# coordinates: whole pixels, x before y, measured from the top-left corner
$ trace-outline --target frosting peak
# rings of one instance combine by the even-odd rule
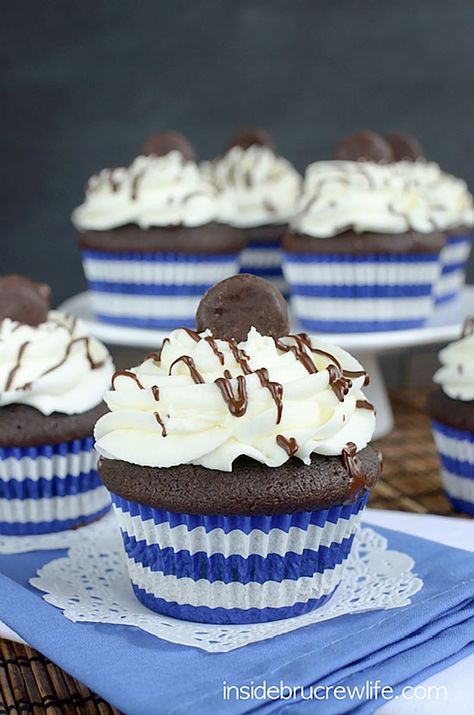
[[[231,471],[234,459],[243,454],[272,467],[280,466],[293,455],[310,464],[310,454],[340,455],[347,444],[352,441],[359,450],[368,445],[374,429],[374,413],[361,391],[366,375],[360,364],[344,350],[322,343],[314,343],[304,334],[276,339],[262,336],[252,327],[246,340],[238,344],[233,340],[214,339],[209,331],[201,333],[182,329],[176,330],[166,339],[160,352],[147,358],[141,365],[130,371],[120,371],[114,375],[113,388],[104,396],[111,412],[100,419],[96,427],[97,450],[105,457],[153,467],[168,467],[181,464],[197,464],[212,469]]]
[[[95,407],[102,401],[103,392],[109,387],[113,368],[112,360],[105,347],[96,339],[88,336],[83,324],[72,317],[50,310],[46,321],[34,327],[5,318],[0,324],[0,405],[21,404],[34,407],[45,415],[57,412],[68,414],[79,414]]]
[[[295,205],[301,184],[301,177],[289,161],[276,154],[267,146],[254,144],[249,147],[234,146],[221,158],[203,164],[203,170],[217,188],[219,220],[237,227],[252,227],[270,224],[287,223],[294,212]]]
[[[86,188],[84,203],[73,211],[72,220],[78,230],[106,230],[130,223],[136,224],[145,229],[154,226],[199,226],[214,220],[216,216],[216,201],[215,190],[194,162],[185,160],[180,151],[174,150],[163,156],[138,156],[130,166],[103,170],[98,174],[91,177]]]
[[[442,366],[436,372],[433,379],[437,384],[440,384],[444,393],[453,399],[464,401],[470,401],[474,400],[474,330],[468,329],[461,339],[450,344],[439,353],[439,358]]]
[[[441,171],[438,164],[421,161],[402,161],[384,165],[367,162],[343,161],[329,161],[317,162],[307,167],[303,190],[292,225],[297,232],[320,238],[325,238],[350,230],[360,232],[402,233],[413,230],[423,233],[463,226],[471,226],[474,222],[472,197],[463,181]]]

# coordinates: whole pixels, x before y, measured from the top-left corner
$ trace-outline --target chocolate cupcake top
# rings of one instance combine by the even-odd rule
[[[103,170],[89,179],[85,191],[85,201],[72,213],[72,220],[78,231],[95,230],[107,230],[133,223],[144,229],[151,227],[178,226],[194,227],[203,225],[216,220],[216,191],[195,162],[187,159],[181,150],[174,149],[163,155],[150,154],[138,156],[130,166]]]
[[[438,165],[422,161],[399,161],[385,164],[368,161],[333,161],[315,162],[307,167],[302,194],[298,203],[296,214],[291,225],[294,232],[324,239],[344,232],[397,234],[413,231],[424,233],[447,230],[457,226],[472,226],[474,222],[472,198],[464,182],[441,171]]]
[[[234,145],[224,155],[211,162],[203,163],[203,170],[218,189],[218,214],[221,221],[240,228],[248,228],[266,225],[287,223],[294,212],[295,205],[301,186],[301,176],[290,162],[277,154],[272,147],[265,144],[246,142],[244,146]]]
[[[434,382],[440,385],[444,393],[452,399],[467,402],[474,400],[474,319],[470,319],[466,324],[461,338],[444,348],[439,354],[441,365],[433,377]]]
[[[51,310],[42,322],[35,326],[6,317],[0,323],[0,406],[13,405],[27,405],[35,408],[45,416],[56,412],[71,415],[85,412],[100,404],[104,392],[110,384],[113,368],[111,357],[102,343],[88,335],[84,325],[74,318]]]
[[[199,465],[214,470],[231,471],[233,461],[243,454],[270,467],[278,467],[294,456],[310,465],[312,453],[324,455],[354,454],[369,444],[374,428],[374,412],[361,391],[367,376],[359,362],[344,350],[309,338],[306,334],[289,335],[279,338],[264,336],[252,327],[246,340],[238,343],[232,338],[216,339],[209,330],[199,333],[186,329],[177,329],[164,341],[161,351],[151,355],[135,369],[115,372],[111,389],[104,397],[111,411],[98,421],[96,428],[97,449],[104,457],[150,467],[167,467],[186,464]]]

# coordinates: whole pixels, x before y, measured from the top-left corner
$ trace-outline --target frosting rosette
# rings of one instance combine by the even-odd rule
[[[243,454],[271,467],[280,466],[293,455],[309,465],[311,453],[340,456],[349,442],[361,451],[368,443],[374,431],[374,412],[361,391],[367,376],[359,362],[342,349],[312,340],[303,333],[278,339],[263,336],[252,328],[244,342],[214,339],[209,331],[201,333],[183,329],[172,332],[159,353],[153,354],[133,370],[115,372],[111,390],[104,395],[110,411],[97,422],[95,434],[97,449],[104,457],[150,467],[167,467],[184,464],[200,465],[213,470],[231,471],[233,461]]]
[[[186,161],[180,151],[174,150],[163,156],[138,156],[130,166],[103,170],[90,178],[86,188],[84,203],[73,211],[72,220],[77,230],[106,230],[129,224],[135,224],[144,229],[155,226],[175,226],[180,225],[188,227],[201,226],[216,219],[216,191],[194,161]]]
[[[236,227],[247,228],[264,225],[287,223],[294,212],[295,204],[301,188],[301,176],[290,162],[272,151],[269,147],[261,145],[253,145],[245,149],[239,146],[234,146],[223,156],[212,162],[203,163],[203,170],[217,188],[218,194],[218,211],[220,220]]]
[[[324,161],[311,164],[307,169],[302,193],[292,225],[297,232],[316,237],[325,238],[350,230],[360,233],[365,232],[401,233],[411,230],[426,233],[436,230],[446,230],[459,226],[472,226],[474,222],[472,198],[465,182],[441,171],[436,163],[421,161],[415,162],[403,161],[385,165],[368,162],[342,161]]]
[[[113,363],[105,346],[96,339],[89,336],[82,322],[70,316],[54,311],[50,311],[45,322],[33,327],[7,318],[0,322],[0,406],[15,404],[27,405],[35,408],[45,415],[57,412],[69,415],[83,413],[99,405],[113,373]]]
[[[439,353],[439,359],[442,364],[433,377],[434,382],[440,385],[444,393],[454,400],[469,401],[474,400],[474,331],[465,334],[461,339],[450,344]]]

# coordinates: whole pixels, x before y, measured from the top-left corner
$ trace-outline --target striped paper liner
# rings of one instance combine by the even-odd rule
[[[474,434],[469,431],[457,429],[442,423],[436,420],[432,420],[433,434],[440,458],[442,480],[445,491],[454,508],[459,511],[474,515]]]
[[[243,623],[264,622],[303,614],[321,605],[329,599],[339,584],[368,495],[364,494],[352,504],[334,506],[328,509],[293,514],[242,516],[205,516],[175,513],[138,504],[112,493],[115,511],[121,528],[131,582],[136,596],[144,605],[157,612],[185,620],[212,623]]]
[[[59,531],[87,524],[105,514],[110,508],[110,498],[97,473],[97,454],[92,436],[58,444],[33,447],[20,447],[0,448],[0,535],[33,535]]]

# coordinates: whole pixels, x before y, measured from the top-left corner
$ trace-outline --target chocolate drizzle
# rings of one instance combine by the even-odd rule
[[[289,457],[292,457],[298,450],[299,446],[297,442],[294,437],[287,438],[279,433],[276,438],[276,443],[286,452]]]
[[[21,366],[21,362],[24,354],[27,347],[30,343],[30,341],[25,341],[20,347],[18,353],[16,362],[14,366],[10,371],[7,377],[4,390],[6,392],[8,392],[12,385],[15,377],[17,373]]]
[[[279,424],[281,420],[283,407],[283,385],[277,382],[270,382],[268,370],[265,368],[258,368],[255,372],[259,379],[261,386],[268,389],[273,400],[274,400],[277,410],[277,417],[276,424]]]
[[[150,387],[155,401],[159,401],[160,397],[159,387],[156,385],[154,385]]]
[[[237,389],[235,395],[229,377],[225,376],[225,377],[218,378],[214,381],[220,390],[223,398],[231,414],[236,417],[241,417],[246,413],[248,405],[248,396],[246,386],[246,381],[244,376],[239,376],[236,378],[237,382]]]
[[[145,389],[141,382],[136,374],[129,370],[116,370],[112,377],[111,385],[113,390],[115,390],[115,380],[120,376],[128,377],[133,380],[140,389]]]
[[[309,374],[313,374],[318,372],[317,368],[314,363],[310,355],[306,352],[305,347],[309,338],[304,334],[287,335],[286,337],[293,339],[296,343],[293,345],[287,345],[281,342],[281,339],[274,339],[275,347],[282,352],[292,352],[297,360],[303,365]]]
[[[196,342],[200,342],[201,338],[200,334],[196,331],[189,328],[184,327],[182,328],[181,328],[186,334]]]
[[[329,374],[329,383],[334,393],[339,401],[342,402],[352,386],[352,382],[350,379],[343,376],[341,369],[334,364],[329,364],[326,369]]]
[[[356,408],[369,410],[371,411],[375,411],[374,407],[369,401],[365,400],[357,400],[356,403]]]
[[[362,465],[357,455],[357,447],[353,442],[349,442],[344,447],[341,454],[341,459],[351,478],[351,483],[349,493],[350,497],[354,496],[362,490],[365,486],[365,475],[363,471]]]
[[[224,356],[224,354],[219,350],[215,339],[211,336],[206,336],[204,339],[210,346],[214,354],[218,359],[221,365],[223,366],[225,361]]]
[[[250,367],[248,363],[249,357],[245,351],[239,348],[235,338],[231,338],[226,340],[227,344],[228,343],[234,358],[244,374],[244,375],[248,375],[252,373],[252,369]]]
[[[158,411],[156,411],[153,413],[156,420],[161,427],[162,436],[165,437],[169,434],[168,433],[166,427]]]
[[[194,361],[192,357],[187,355],[184,355],[177,358],[171,365],[169,369],[169,375],[171,375],[174,366],[180,362],[182,362],[188,367],[191,377],[196,384],[204,384],[205,381],[200,373],[197,369]]]

